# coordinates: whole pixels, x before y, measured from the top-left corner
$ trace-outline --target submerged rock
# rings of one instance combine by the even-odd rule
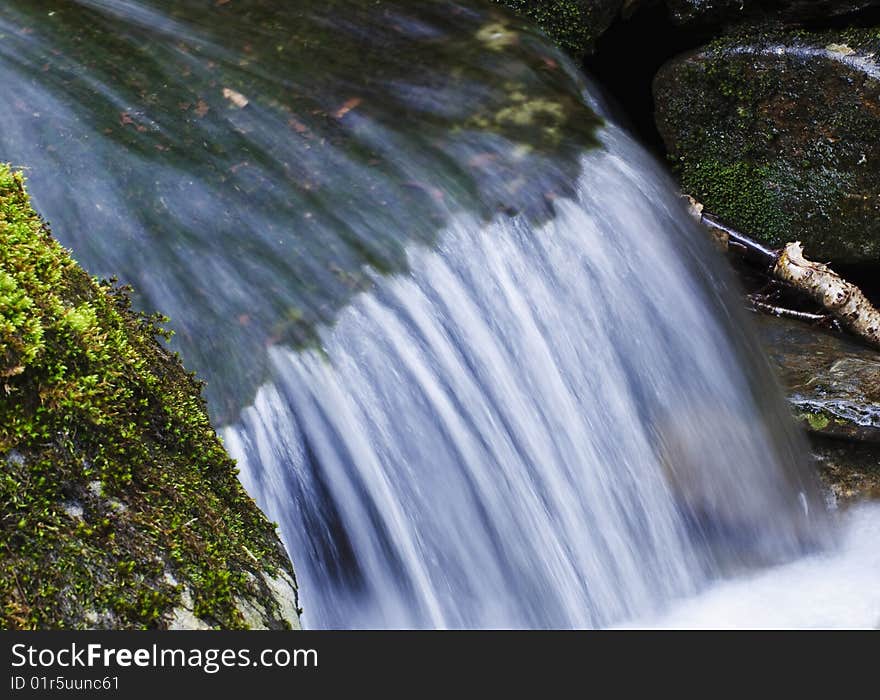
[[[206,415],[199,384],[157,341],[158,321],[132,312],[126,292],[91,279],[53,238],[30,205],[21,176],[0,165],[0,455],[0,628],[298,627],[294,573],[273,528],[239,484],[234,462],[227,456]]]
[[[202,377],[224,377],[204,388],[217,425],[235,421],[272,373],[268,350],[278,346],[313,347],[323,326],[334,324],[338,312],[382,275],[407,271],[409,247],[433,243],[449,222],[451,201],[487,222],[501,212],[521,214],[537,224],[555,215],[555,200],[573,194],[585,150],[598,145],[595,133],[602,121],[580,99],[583,86],[571,63],[528,23],[490,0],[346,0],[344,6],[324,0],[207,2],[140,0],[136,3],[5,0],[0,3],[0,84],[16,99],[0,103],[0,151],[5,159],[28,164],[31,190],[63,242],[95,273],[116,275],[136,286],[138,307],[169,311],[179,332],[173,343]]]
[[[841,336],[815,329],[801,322],[762,315],[757,317],[757,325],[762,342],[786,389],[796,416],[810,432],[826,436],[880,443],[880,353]]]
[[[880,260],[880,63],[880,29],[822,33],[783,30],[746,32],[724,37],[701,49],[672,60],[655,76],[656,122],[681,181],[683,189],[732,226],[774,245],[801,239],[810,258],[850,263]]]
[[[712,0],[665,0],[675,20],[682,23],[692,21],[712,22],[716,23],[733,21],[755,16],[776,17],[800,21],[825,18],[857,11],[880,4],[877,0]]]
[[[596,40],[606,31],[628,2],[624,0],[495,0],[502,4],[533,20],[560,46],[576,56],[582,56],[593,51]]]

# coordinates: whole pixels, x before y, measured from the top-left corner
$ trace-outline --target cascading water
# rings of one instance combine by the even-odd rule
[[[28,165],[34,199],[87,268],[135,283],[142,306],[170,314],[184,360],[208,379],[208,399],[248,489],[279,526],[299,575],[306,623],[313,627],[599,626],[655,616],[718,579],[822,549],[833,537],[805,452],[736,300],[727,272],[687,219],[664,175],[627,135],[605,120],[576,70],[541,38],[485,2],[320,2],[121,0],[9,0],[0,11],[0,77],[10,97],[0,103],[0,157]]]
[[[380,281],[351,305],[325,334],[320,352],[272,351],[274,380],[224,437],[243,468],[245,483],[279,522],[296,556],[310,620],[319,625],[470,626],[594,626],[655,610],[666,599],[694,592],[732,565],[791,557],[814,536],[823,511],[797,467],[807,463],[775,400],[759,398],[774,382],[758,364],[745,361],[750,343],[733,340],[722,299],[711,290],[727,285],[723,275],[701,271],[696,262],[708,257],[659,173],[628,138],[611,128],[604,132],[605,148],[586,156],[576,199],[557,203],[556,218],[537,228],[520,218],[499,217],[486,227],[466,215],[454,218],[434,249],[412,249],[409,275]]]

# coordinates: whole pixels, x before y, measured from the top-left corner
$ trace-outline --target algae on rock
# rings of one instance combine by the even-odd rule
[[[608,28],[619,14],[627,0],[495,0],[524,16],[533,20],[562,48],[579,57],[592,52],[596,41]]]
[[[0,628],[149,628],[192,626],[285,628],[298,625],[293,571],[273,528],[238,482],[236,469],[209,423],[198,382],[159,342],[161,318],[140,316],[131,309],[126,291],[90,278],[53,238],[30,204],[22,175],[0,165],[0,504]]]

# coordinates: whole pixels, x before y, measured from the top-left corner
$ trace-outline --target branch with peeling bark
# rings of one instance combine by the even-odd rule
[[[880,314],[858,287],[844,279],[824,264],[809,261],[803,255],[803,248],[799,241],[788,244],[780,251],[773,269],[773,276],[806,293],[836,318],[844,328],[880,349]]]
[[[857,286],[843,278],[824,264],[811,261],[804,257],[801,242],[790,242],[780,249],[769,248],[747,236],[726,226],[711,214],[704,212],[702,206],[688,196],[690,213],[711,231],[714,241],[724,250],[736,250],[747,260],[762,267],[774,278],[805,294],[824,309],[845,329],[875,347],[880,349],[880,313]],[[758,308],[779,315],[794,315],[806,320],[821,320],[821,316],[779,308],[760,302],[754,302]]]

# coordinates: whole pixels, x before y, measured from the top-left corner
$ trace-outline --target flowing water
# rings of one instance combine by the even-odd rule
[[[725,615],[711,596],[740,577],[819,571],[837,530],[821,500],[806,450],[742,313],[728,271],[686,217],[665,174],[608,116],[584,77],[544,39],[488,2],[189,0],[7,0],[0,10],[0,157],[26,166],[37,206],[89,270],[134,284],[141,308],[168,313],[184,361],[206,378],[208,403],[246,486],[279,527],[298,572],[306,624],[313,627],[578,627],[695,619],[711,625],[712,616],[674,618],[684,599]],[[858,617],[830,616],[819,624],[876,624],[877,600],[866,600]],[[846,561],[871,562],[845,543]]]

